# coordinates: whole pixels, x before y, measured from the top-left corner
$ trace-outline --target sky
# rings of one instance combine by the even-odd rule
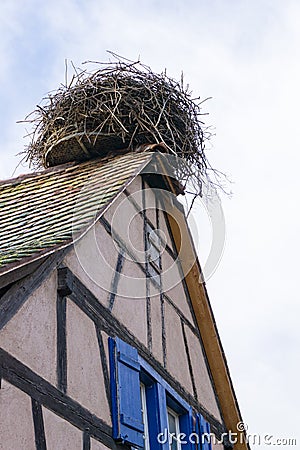
[[[276,1],[217,0],[155,1],[53,0],[49,2],[30,0],[0,0],[0,58],[1,63],[0,78],[0,179],[31,170],[24,163],[15,170],[22,158],[19,154],[29,142],[23,137],[31,129],[25,123],[15,123],[25,118],[49,91],[57,88],[65,80],[65,59],[79,67],[86,60],[108,61],[106,50],[111,50],[134,61],[139,57],[157,73],[167,68],[169,76],[179,79],[182,71],[195,95],[212,98],[203,105],[206,123],[215,131],[206,154],[212,165],[230,177],[232,196],[221,195],[226,227],[226,243],[223,256],[217,269],[207,282],[208,290],[244,421],[250,434],[273,435],[275,439],[298,438],[297,446],[284,448],[300,448],[298,375],[300,371],[299,350],[299,321],[300,311],[298,287],[299,230],[300,216],[298,207],[300,152],[299,106],[300,102],[300,2],[296,0]],[[205,265],[207,233],[201,230],[202,219],[200,210],[193,217],[199,222],[200,260]],[[252,449],[270,448],[266,443]]]

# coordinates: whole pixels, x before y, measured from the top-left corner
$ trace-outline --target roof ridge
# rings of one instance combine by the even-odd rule
[[[68,163],[64,164],[58,166],[49,168],[34,172],[30,172],[23,174],[21,174],[16,177],[8,178],[9,179],[0,180],[0,187],[10,185],[15,185],[25,180],[35,178],[41,176],[47,175],[56,171],[58,172],[67,169],[68,167],[72,167],[77,163],[73,162]]]
[[[0,180],[0,188],[5,186],[14,185],[21,183],[21,182],[33,179],[37,177],[41,177],[46,176],[54,172],[58,172],[66,171],[75,167],[82,166],[83,168],[87,165],[91,165],[99,163],[101,160],[105,165],[108,161],[122,156],[133,155],[140,155],[141,153],[137,152],[129,151],[125,153],[108,154],[104,156],[99,156],[95,158],[80,162],[74,161],[52,167],[39,171],[22,174],[16,177],[3,180]],[[146,152],[150,154],[153,152]]]

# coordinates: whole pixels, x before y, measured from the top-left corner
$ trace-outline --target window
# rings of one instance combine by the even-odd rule
[[[169,408],[167,409],[168,419],[168,430],[169,446],[170,450],[181,450],[181,443],[179,437],[180,433],[179,416],[178,414]]]
[[[200,429],[209,433],[209,425],[201,415],[192,410],[191,406],[177,394],[159,374],[140,356],[135,348],[118,338],[109,338],[110,369],[112,408],[113,437],[117,442],[128,444],[137,449],[152,450],[211,450],[211,444],[208,442],[201,446],[189,437],[196,432],[201,433]],[[197,427],[195,430],[194,423]]]
[[[150,450],[149,436],[148,423],[147,405],[146,396],[146,389],[144,384],[140,383],[141,404],[142,415],[142,419],[144,427],[144,436],[143,434],[144,442],[144,450]]]

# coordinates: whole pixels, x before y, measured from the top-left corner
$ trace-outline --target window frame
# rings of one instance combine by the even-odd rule
[[[149,430],[148,423],[147,399],[146,396],[146,388],[145,384],[141,381],[140,382],[141,401],[142,415],[144,427],[144,450],[150,450]]]
[[[132,447],[145,450],[170,450],[169,440],[168,407],[178,415],[180,447],[176,450],[200,450],[196,442],[191,441],[190,436],[198,431],[199,440],[201,436],[201,431],[210,431],[210,424],[182,398],[152,366],[140,356],[136,348],[118,337],[109,337],[110,376],[112,412],[112,436],[118,443],[128,444]],[[145,430],[145,420],[142,411],[142,404],[147,413],[147,430]],[[207,442],[200,448],[204,450],[211,450],[211,443]],[[145,448],[144,434],[149,437],[149,449]],[[145,386],[144,394],[141,393],[141,383]]]
[[[169,445],[169,449],[172,450],[172,443],[174,439],[176,443],[176,450],[181,450],[181,443],[180,438],[178,441],[178,435],[179,437],[181,432],[180,425],[180,418],[179,414],[172,409],[168,406],[167,405],[168,425],[168,433]],[[174,437],[174,433],[170,433],[170,426],[169,415],[173,417],[174,418],[175,428],[175,435]],[[170,441],[170,437],[171,435],[171,439]]]
[[[160,384],[164,388],[167,393],[168,399],[169,404],[170,402],[170,408],[174,409],[176,402],[182,411],[187,411],[192,410],[191,406],[173,389],[161,375],[159,375],[157,371],[146,361],[138,354],[138,361],[140,365],[142,374],[142,378],[146,381],[145,385],[149,384],[149,382],[154,381]]]
[[[166,382],[164,378],[160,375],[138,354],[138,361],[141,368],[140,379],[145,386],[145,391],[147,399],[147,405],[155,411],[158,411],[158,414],[152,414],[152,411],[148,411],[149,442],[151,450],[170,450],[168,431],[168,408],[174,411],[178,416],[180,434],[186,435],[185,443],[180,442],[180,448],[177,450],[195,450],[195,446],[189,441],[189,436],[193,431],[193,411],[191,406]],[[167,441],[163,443],[158,442],[157,437],[161,432],[167,437]],[[157,415],[159,419],[157,420]]]

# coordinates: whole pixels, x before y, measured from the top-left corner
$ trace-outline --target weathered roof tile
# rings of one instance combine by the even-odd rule
[[[38,258],[46,253],[65,246],[72,242],[74,233],[83,232],[91,222],[96,219],[101,211],[106,208],[127,183],[131,179],[150,161],[153,153],[126,153],[128,154],[94,160],[79,164],[73,163],[46,170],[40,173],[24,175],[17,178],[0,183],[0,273],[7,272],[14,267]]]

